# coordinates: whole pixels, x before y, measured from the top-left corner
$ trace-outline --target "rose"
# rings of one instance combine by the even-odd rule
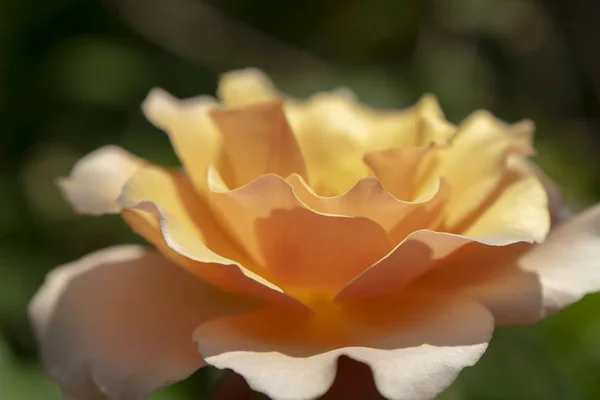
[[[205,364],[236,370],[255,389],[277,399],[310,399],[326,393],[336,377],[336,360],[343,355],[370,366],[380,395],[395,399],[430,399],[450,384],[463,367],[474,364],[484,352],[495,326],[534,323],[600,287],[600,208],[592,209],[554,229],[546,240],[552,216],[556,222],[564,216],[557,190],[526,158],[532,154],[532,124],[526,121],[509,126],[485,112],[476,112],[457,127],[446,121],[434,97],[427,96],[406,111],[381,111],[365,108],[345,91],[318,94],[303,102],[284,98],[259,71],[246,70],[224,75],[219,88],[220,104],[208,97],[179,101],[160,90],[153,90],[142,107],[148,119],[168,134],[185,170],[168,169],[153,165],[115,147],[102,148],[83,158],[59,185],[77,212],[92,214],[119,213],[130,226],[159,250],[155,253],[138,246],[121,246],[103,250],[52,271],[29,308],[45,367],[67,395],[77,399],[95,398],[103,394],[115,399],[143,399],[158,388],[186,377]],[[337,385],[353,385],[340,374]]]

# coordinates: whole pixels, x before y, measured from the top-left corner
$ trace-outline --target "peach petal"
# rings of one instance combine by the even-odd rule
[[[368,365],[372,368],[375,384],[382,396],[391,399],[430,399],[446,388],[463,368],[474,364],[485,350],[493,330],[493,319],[487,310],[477,303],[462,299],[441,297],[411,311],[410,315],[404,315],[406,308],[394,306],[383,309],[384,318],[379,320],[366,317],[362,325],[348,324],[345,329],[352,338],[353,345],[335,347],[331,339],[319,337],[325,332],[310,324],[310,318],[300,315],[295,318],[284,311],[259,311],[230,318],[219,319],[200,325],[195,334],[199,350],[208,363],[219,368],[229,368],[242,375],[252,388],[278,400],[315,398],[322,395],[332,386],[336,373],[336,362],[339,357],[345,356]],[[381,316],[383,310],[373,309],[370,314]],[[406,298],[406,304],[414,305]]]
[[[428,271],[432,269],[457,250],[466,245],[474,242],[474,240],[464,236],[425,230],[420,230],[412,233],[381,260],[371,266],[350,282],[336,295],[336,301],[346,301],[352,299],[373,297],[399,290],[409,284]]]
[[[438,161],[436,153],[447,151],[446,147],[433,146],[407,148],[403,149],[399,148],[394,148],[367,153],[364,158],[365,162],[384,186],[392,195],[401,200],[408,201],[419,201],[425,190],[425,197],[428,197],[426,182],[432,181],[432,174]]]
[[[153,391],[187,377],[204,364],[191,340],[194,329],[198,323],[251,308],[251,303],[246,299],[237,298],[219,291],[203,283],[156,253],[150,253],[139,246],[127,245],[105,249],[53,270],[29,306],[29,313],[41,350],[42,360],[51,377],[58,382],[66,395],[78,399],[98,399],[106,395],[113,399],[127,400],[147,398]]]
[[[306,171],[303,158],[297,142],[284,114],[282,101],[273,101],[243,108],[229,109],[215,109],[210,113],[223,138],[223,162],[219,172],[227,185],[231,188],[242,186],[263,175],[273,173],[285,177],[295,172],[306,178]]]
[[[157,247],[167,257],[183,267],[197,277],[229,293],[245,295],[271,302],[296,307],[303,307],[301,303],[284,293],[283,290],[238,262],[224,257],[210,250],[183,224],[155,203],[149,202],[142,202],[125,210],[124,215],[125,219],[135,231]]]
[[[282,293],[281,289],[251,271],[247,266],[252,264],[243,252],[239,251],[214,220],[208,206],[204,205],[203,199],[197,195],[188,179],[180,173],[155,167],[141,168],[128,182],[119,199],[119,204],[124,208],[123,217],[133,230],[145,238],[173,261],[181,265],[200,278],[224,290],[242,294],[247,293],[266,300],[294,303],[292,299]]]
[[[183,100],[177,99],[161,89],[155,88],[149,93],[142,106],[143,112],[150,122],[167,133],[178,156],[197,189],[202,192],[207,188],[207,172],[208,166],[217,160],[221,150],[221,139],[208,114],[209,110],[218,106],[216,100],[208,96],[202,96]]]
[[[291,186],[281,177],[274,175],[266,175],[247,185],[227,193],[214,193],[212,203],[220,212],[221,217],[229,227],[235,237],[240,238],[244,246],[256,262],[263,267],[258,273],[289,291],[299,286],[306,286],[305,291],[319,291],[330,292],[336,290],[389,251],[392,245],[384,230],[374,222],[364,218],[354,218],[320,214],[306,208],[296,197]]]
[[[65,197],[78,213],[96,215],[119,212],[120,207],[117,203],[117,199],[126,181],[146,162],[117,146],[105,146],[90,153],[79,160],[74,167],[69,176],[58,180],[58,185]]]
[[[428,228],[441,214],[441,208],[448,195],[448,189],[442,181],[437,181],[428,196],[424,196],[416,202],[408,202],[399,200],[385,189],[376,177],[369,177],[361,179],[352,189],[343,195],[331,197],[320,196],[314,192],[302,178],[296,175],[291,175],[287,180],[293,188],[296,195],[301,202],[309,208],[320,213],[344,216],[363,217],[374,221],[387,231],[395,244],[405,238],[407,234],[419,229]]]

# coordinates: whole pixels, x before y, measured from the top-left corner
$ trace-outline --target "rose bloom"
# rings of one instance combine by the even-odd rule
[[[568,220],[557,189],[527,158],[533,154],[531,121],[507,124],[480,110],[456,126],[447,121],[435,99],[426,95],[413,107],[402,111],[370,109],[358,103],[348,90],[319,93],[304,101],[287,98],[258,70],[241,70],[224,75],[220,81],[217,100],[206,96],[179,101],[160,89],[152,90],[142,107],[147,118],[168,135],[184,168],[161,168],[111,145],[81,158],[69,176],[58,183],[76,212],[95,215],[119,213],[129,226],[157,249],[127,244],[101,250],[52,271],[28,308],[46,370],[70,399],[144,399],[158,389],[185,378],[206,365],[236,371],[254,389],[276,399],[352,398],[360,394],[361,375],[368,375],[374,393],[389,399],[431,399],[451,384],[463,367],[474,365],[484,352],[496,327],[534,323],[600,288],[600,207]]]

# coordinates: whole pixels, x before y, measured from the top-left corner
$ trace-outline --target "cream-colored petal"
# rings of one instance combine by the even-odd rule
[[[535,247],[517,261],[519,268],[524,271],[537,274],[542,288],[542,294],[544,314],[552,314],[579,300],[586,294],[600,291],[600,206],[596,206],[564,223],[551,233],[547,240],[542,244]]]
[[[451,384],[461,369],[474,364],[485,350],[493,329],[493,319],[485,308],[476,303],[454,298],[426,296],[430,300],[415,307],[415,302],[423,299],[404,298],[403,304],[390,304],[383,310],[364,307],[360,316],[341,329],[347,334],[349,345],[334,347],[336,336],[322,339],[321,335],[331,333],[314,325],[314,318],[304,315],[292,315],[283,311],[258,312],[214,321],[201,325],[195,334],[200,352],[207,362],[219,368],[230,368],[245,377],[250,386],[276,400],[313,399],[323,394],[332,386],[336,373],[336,361],[342,354],[366,364],[372,368],[375,383],[380,393],[387,399],[412,400],[431,399]]]
[[[78,399],[99,399],[106,395],[111,399],[124,400],[146,399],[153,391],[187,377],[204,364],[191,340],[194,328],[203,321],[249,309],[251,305],[248,300],[231,296],[208,286],[158,254],[148,252],[139,246],[129,245],[109,248],[89,255],[72,263],[60,267],[49,274],[45,283],[30,304],[29,313],[41,350],[42,360],[50,376],[59,383],[67,396]]]
[[[219,97],[227,107],[235,107],[246,106],[274,100],[280,97],[269,77],[261,71],[255,68],[248,68],[227,73],[221,76],[217,92]]]
[[[205,96],[181,100],[177,99],[161,89],[155,88],[149,93],[142,106],[142,110],[150,122],[167,133],[175,150],[185,169],[199,191],[206,191],[208,166],[215,163],[219,156],[221,149],[221,139],[208,114],[209,110],[219,106],[215,99]]]
[[[106,146],[96,150],[79,160],[74,167],[69,176],[58,180],[58,184],[63,194],[76,211],[83,214],[99,215],[109,213],[118,213],[121,207],[116,202],[126,181],[142,166],[146,163],[141,159],[116,146]]]
[[[226,184],[231,188],[240,187],[268,173],[273,173],[285,177],[293,173],[297,173],[306,178],[306,170],[303,157],[295,137],[286,119],[281,101],[274,101],[241,108],[212,110],[211,116],[222,136],[223,150],[219,171]]]

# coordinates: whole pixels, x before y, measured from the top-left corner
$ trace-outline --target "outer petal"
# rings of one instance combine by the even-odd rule
[[[252,264],[244,253],[239,251],[215,222],[208,208],[201,197],[196,196],[191,184],[184,176],[154,167],[142,168],[127,184],[119,200],[119,204],[124,208],[123,217],[135,231],[160,249],[165,255],[205,281],[229,292],[247,294],[269,300],[295,303],[292,299],[282,293],[281,289],[252,272],[247,266],[251,268]]]
[[[596,206],[567,222],[554,231],[544,243],[535,247],[517,261],[519,268],[527,272],[538,274],[541,283],[544,314],[552,314],[569,305],[579,300],[586,294],[599,291],[600,287],[600,206]]]
[[[249,309],[250,304],[247,299],[235,298],[206,285],[156,253],[149,253],[139,246],[130,245],[110,248],[97,252],[52,271],[47,280],[30,304],[29,314],[41,347],[42,358],[51,377],[59,382],[66,395],[78,399],[96,399],[107,395],[113,399],[131,400],[147,398],[154,390],[186,377],[204,364],[191,341],[194,326],[210,319]]]
[[[350,345],[334,346],[340,336],[311,323],[311,317],[270,310],[217,320],[200,326],[195,335],[201,353],[207,362],[220,368],[230,368],[244,376],[251,387],[277,400],[298,399],[313,399],[325,393],[331,386],[335,378],[337,358],[344,355],[369,365],[372,369],[375,383],[380,393],[388,399],[414,400],[431,399],[451,383],[463,367],[474,364],[485,350],[493,329],[493,320],[485,308],[475,303],[455,298],[428,296],[429,301],[422,303],[422,299],[409,298],[399,299],[402,303],[372,308],[373,304],[366,306],[346,329],[342,341],[346,338]]]
[[[147,118],[156,126],[167,133],[179,158],[199,191],[204,191],[207,186],[207,174],[208,166],[216,162],[221,150],[221,139],[209,116],[208,112],[219,104],[213,99],[206,96],[181,100],[175,98],[163,90],[157,88],[150,92],[142,105],[142,109]]]
[[[600,206],[596,206],[560,226],[550,234],[546,241],[539,245],[512,245],[513,249],[496,250],[492,249],[467,250],[442,269],[436,270],[417,284],[430,290],[460,291],[476,298],[492,310],[499,325],[512,325],[538,322],[542,317],[556,312],[580,299],[586,294],[600,291],[600,216]]]
[[[285,177],[293,173],[297,173],[306,178],[306,171],[303,158],[295,137],[286,119],[281,101],[273,101],[243,108],[212,110],[211,116],[219,129],[223,139],[223,148],[222,161],[219,165],[220,173],[226,184],[231,188],[242,186],[263,175],[273,173]]]
[[[125,183],[145,162],[141,159],[116,146],[107,146],[96,150],[79,160],[73,169],[69,177],[59,179],[58,184],[66,198],[77,212],[87,214],[98,215],[108,213],[117,213],[120,209],[117,200]]]

